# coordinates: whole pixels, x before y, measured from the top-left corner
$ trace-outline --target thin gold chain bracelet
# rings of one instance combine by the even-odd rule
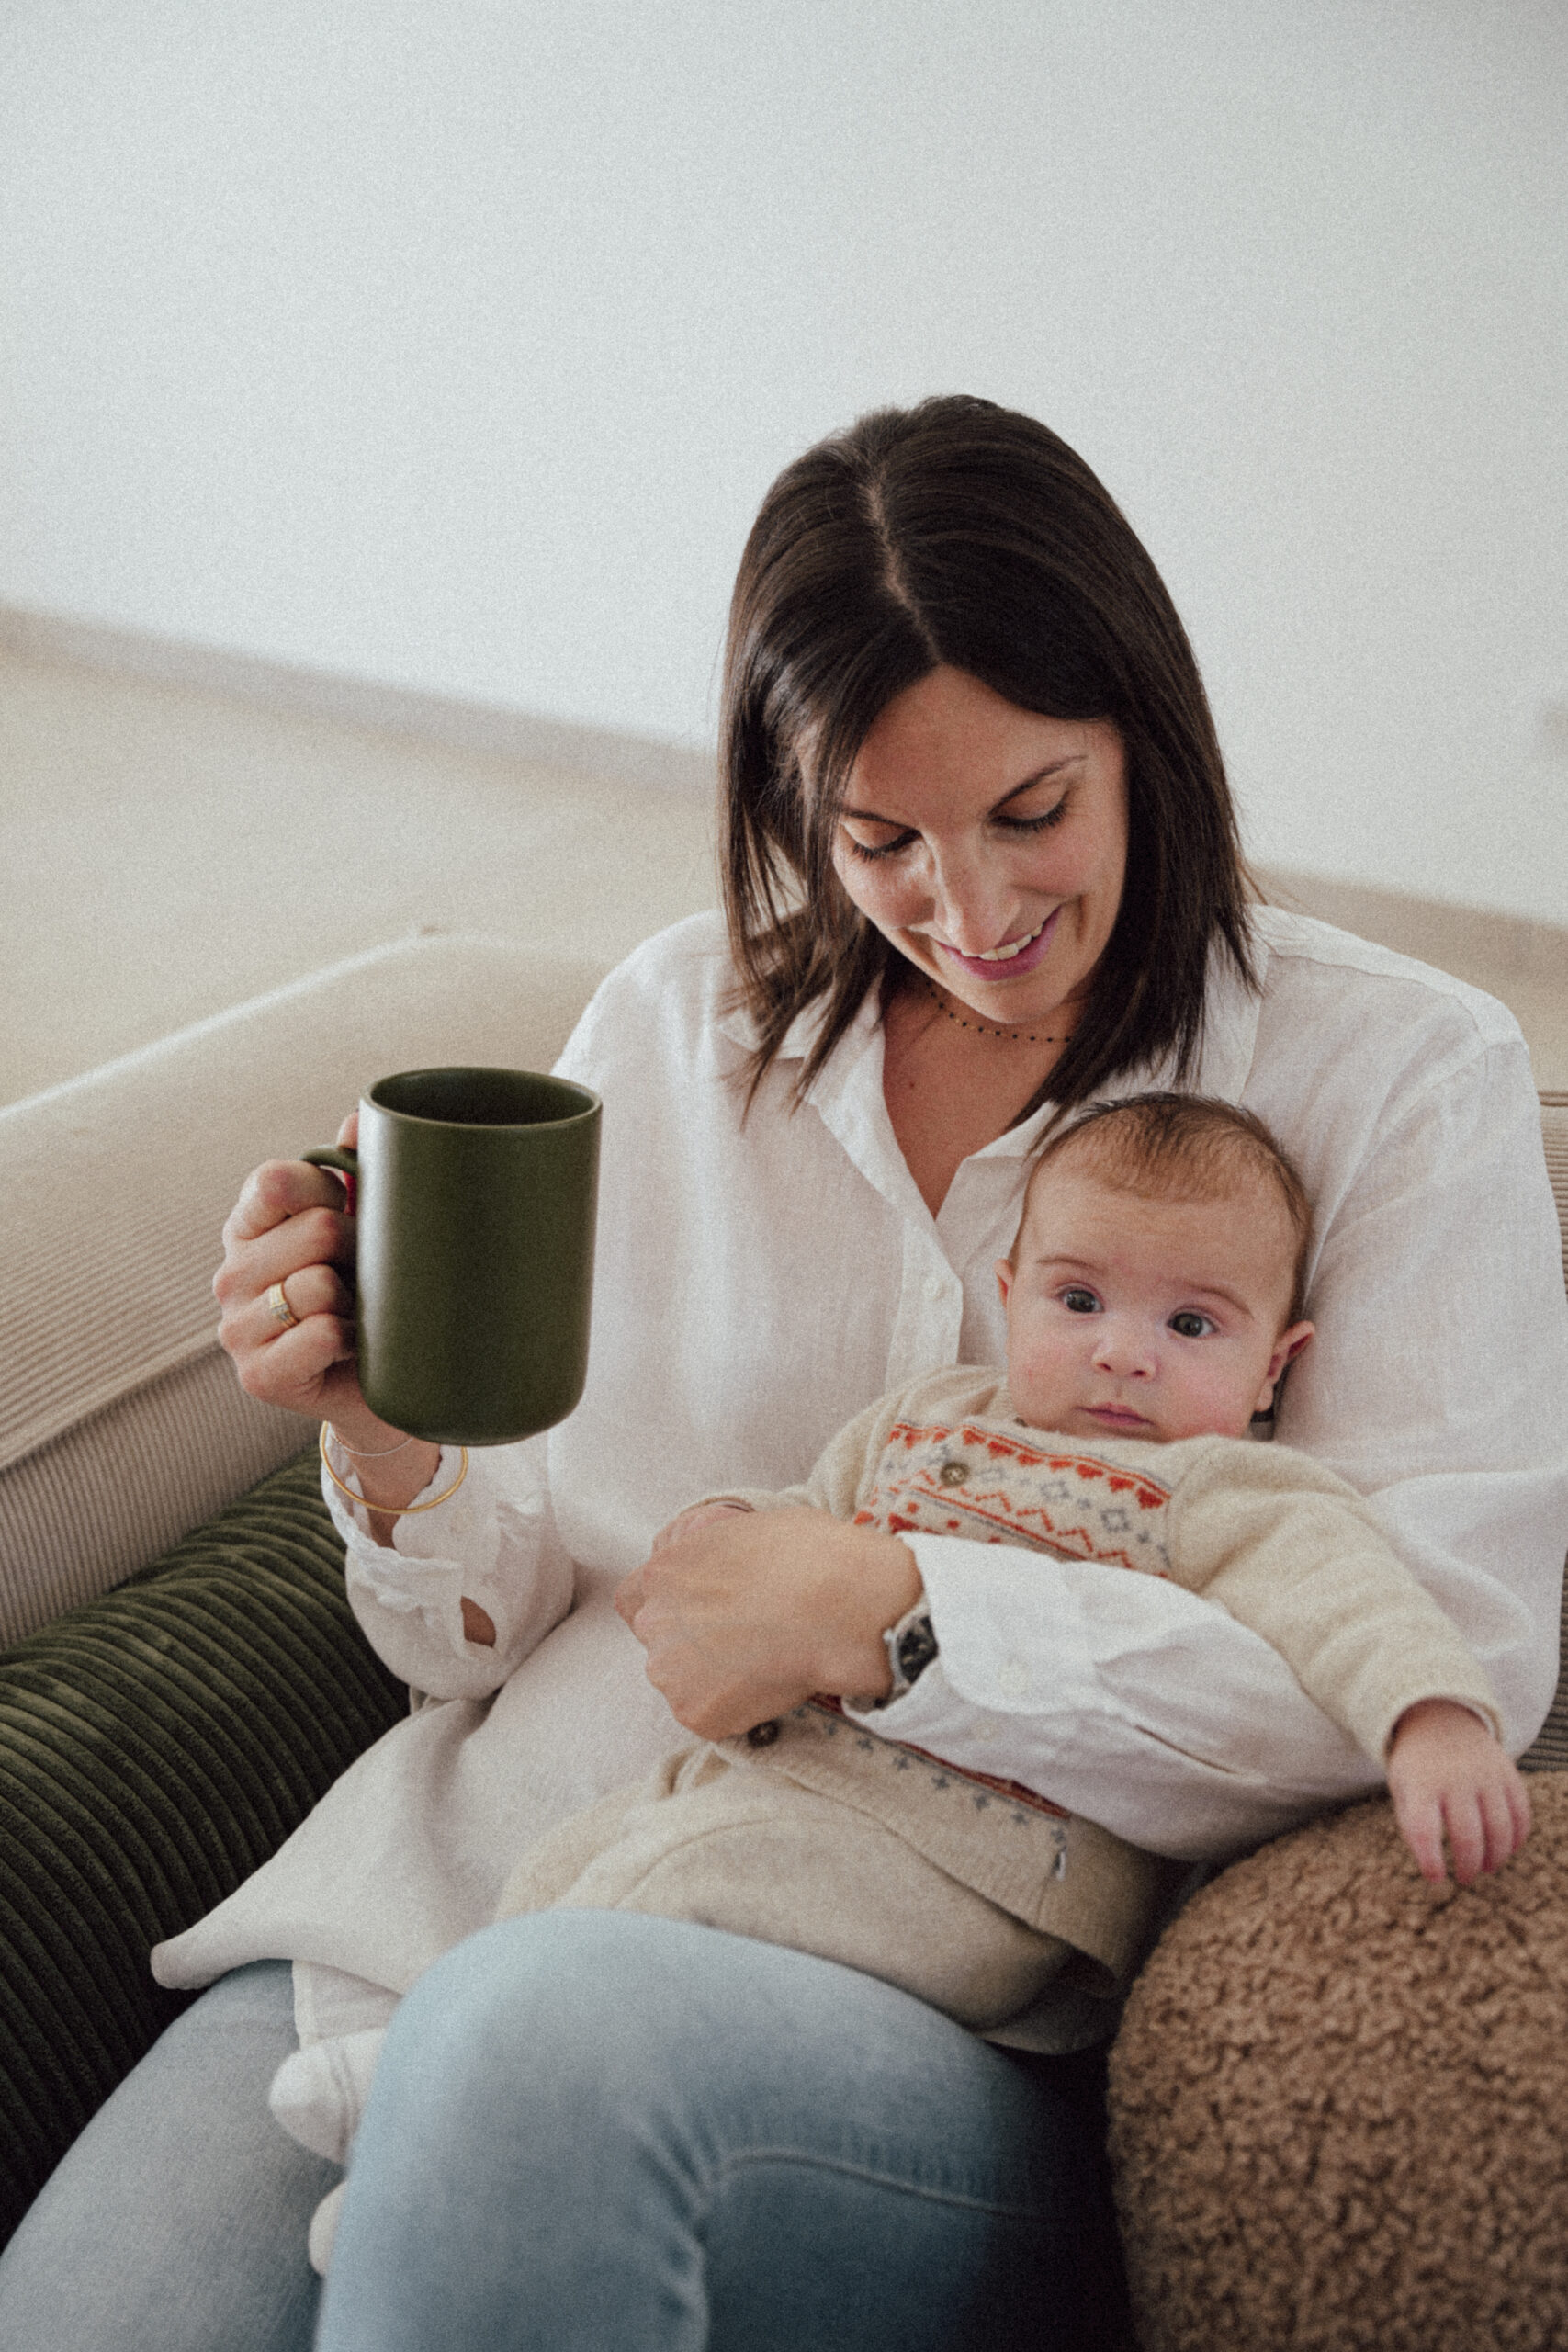
[[[329,1425],[324,1421],[321,1428],[320,1451],[322,1463],[333,1485],[353,1504],[361,1505],[372,1512],[380,1511],[389,1516],[415,1515],[437,1507],[450,1498],[463,1483],[468,1472],[469,1455],[467,1446],[460,1449],[461,1462],[457,1477],[442,1493],[423,1502],[400,1506],[379,1504],[347,1486],[335,1472],[328,1453]]]

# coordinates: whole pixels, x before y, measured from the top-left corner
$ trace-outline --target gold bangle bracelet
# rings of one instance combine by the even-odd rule
[[[446,1490],[424,1502],[400,1506],[378,1503],[362,1494],[357,1494],[341,1479],[332,1464],[328,1452],[329,1425],[323,1421],[321,1431],[320,1451],[322,1463],[334,1486],[353,1504],[363,1505],[369,1512],[380,1511],[389,1516],[413,1515],[434,1508],[449,1499],[463,1483],[468,1472],[469,1459],[468,1447],[461,1448],[461,1464],[457,1476]]]

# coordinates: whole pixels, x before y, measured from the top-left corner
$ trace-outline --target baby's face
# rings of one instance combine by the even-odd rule
[[[1081,1436],[1123,1435],[1165,1442],[1200,1434],[1244,1436],[1253,1414],[1268,1408],[1280,1371],[1313,1336],[1310,1323],[1284,1328],[1292,1283],[1294,1240],[1283,1204],[1264,1179],[1243,1180],[1230,1197],[1201,1201],[1145,1200],[1112,1187],[1067,1152],[1036,1180],[1012,1261],[997,1261],[1009,1329],[1009,1385],[1018,1413],[1031,1426]]]

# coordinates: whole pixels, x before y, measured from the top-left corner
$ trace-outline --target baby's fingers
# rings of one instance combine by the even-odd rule
[[[1394,1784],[1393,1789],[1396,1823],[1425,1879],[1439,1883],[1447,1878],[1447,1867],[1443,1845],[1443,1813],[1436,1797],[1423,1792],[1406,1791]]]
[[[1456,1882],[1462,1886],[1471,1884],[1483,1870],[1496,1867],[1489,1859],[1489,1833],[1480,1789],[1471,1786],[1447,1792],[1443,1808]]]
[[[1500,1758],[1496,1776],[1481,1792],[1481,1809],[1484,1825],[1486,1850],[1483,1868],[1489,1872],[1496,1871],[1520,1849],[1529,1834],[1530,1824],[1529,1798],[1523,1779],[1506,1758]]]

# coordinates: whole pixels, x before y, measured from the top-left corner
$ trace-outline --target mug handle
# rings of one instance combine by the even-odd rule
[[[300,1157],[306,1163],[329,1169],[343,1175],[345,1180],[346,1213],[351,1216],[355,1215],[357,1182],[359,1171],[358,1155],[353,1148],[333,1147],[314,1148],[303,1152]]]

